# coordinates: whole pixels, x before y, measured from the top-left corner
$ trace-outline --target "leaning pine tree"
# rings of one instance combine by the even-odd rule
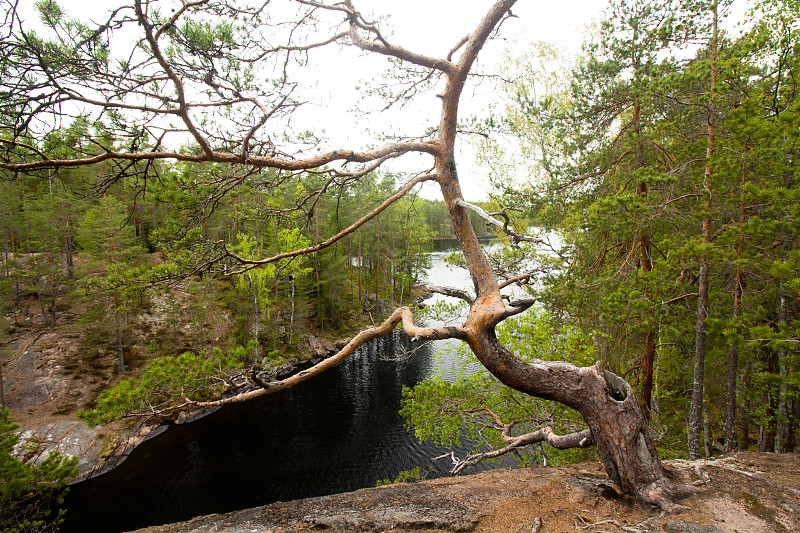
[[[561,437],[550,431],[537,431],[526,442],[546,441],[558,447],[596,445],[609,476],[623,491],[669,511],[677,506],[675,502],[688,488],[675,485],[666,476],[635,394],[627,381],[597,366],[581,367],[565,362],[523,361],[499,342],[494,330],[502,321],[526,311],[534,302],[527,299],[504,302],[501,290],[511,283],[499,283],[469,221],[468,212],[473,210],[517,239],[526,239],[463,199],[455,159],[458,110],[465,84],[482,47],[508,17],[516,0],[496,0],[470,34],[459,40],[445,58],[423,55],[391,43],[374,23],[367,21],[350,1],[301,0],[264,3],[254,7],[218,0],[183,2],[173,11],[157,10],[155,1],[139,0],[114,10],[107,21],[93,28],[69,19],[54,1],[38,4],[42,20],[49,26],[47,39],[27,31],[16,12],[17,4],[9,0],[3,30],[0,130],[3,152],[0,166],[8,178],[21,173],[45,177],[50,170],[111,162],[122,180],[131,162],[180,161],[187,163],[228,165],[231,172],[209,184],[215,199],[240,185],[255,169],[273,169],[274,180],[298,180],[309,171],[326,177],[322,191],[363,178],[390,160],[409,154],[426,154],[433,159],[433,172],[417,174],[350,226],[307,247],[257,259],[236,255],[224,241],[208,242],[195,269],[234,274],[325,249],[368,223],[422,182],[438,184],[473,282],[475,292],[441,289],[468,302],[470,311],[461,325],[445,327],[418,327],[409,308],[397,308],[381,325],[358,333],[338,354],[286,380],[264,384],[253,391],[211,402],[190,402],[199,406],[236,402],[286,389],[342,362],[367,340],[389,334],[399,323],[413,339],[461,339],[485,367],[505,385],[532,396],[559,402],[580,412],[588,429]],[[416,141],[404,139],[365,150],[339,149],[308,154],[291,142],[277,146],[300,103],[294,100],[297,81],[289,79],[294,65],[303,65],[308,53],[338,43],[348,43],[366,53],[388,57],[401,76],[402,97],[437,82],[442,87],[440,119],[433,135]],[[71,159],[57,159],[45,150],[48,125],[75,109],[98,124],[83,153]],[[177,131],[189,136],[195,145],[179,152],[165,148],[165,140]],[[135,30],[140,39],[131,45],[127,36]],[[117,30],[124,30],[126,37],[113,38]],[[258,81],[274,74],[267,84]]]

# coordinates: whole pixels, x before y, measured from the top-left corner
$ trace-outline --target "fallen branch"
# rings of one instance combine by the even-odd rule
[[[21,351],[20,353],[23,355],[27,354],[28,351],[31,346],[41,337],[46,333],[44,332],[40,332],[39,334],[35,336],[32,340],[27,343]]]
[[[583,530],[592,529],[602,525],[613,525],[617,527],[622,531],[626,533],[647,533],[649,530],[636,527],[640,525],[639,523],[635,526],[627,526],[620,524],[617,520],[611,519],[602,520],[592,523],[589,522],[584,518],[576,513],[574,513],[574,516],[581,521],[583,525],[579,525],[576,520],[575,528]]]
[[[531,533],[538,533],[543,525],[543,521],[540,517],[536,517],[533,519],[533,523],[531,527]],[[525,519],[521,525],[517,529],[515,533],[522,533],[523,529],[528,525],[529,521],[528,519]]]

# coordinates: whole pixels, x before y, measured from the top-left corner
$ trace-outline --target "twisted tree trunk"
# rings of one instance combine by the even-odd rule
[[[171,55],[164,52],[170,45],[167,29],[174,26],[189,9],[203,9],[204,2],[188,3],[174,13],[168,24],[152,18],[143,0],[134,0],[134,12],[143,36],[139,47],[150,55],[149,65],[172,96],[167,107],[144,107],[139,110],[154,117],[172,117],[182,122],[182,130],[190,134],[197,150],[179,153],[166,151],[107,151],[101,154],[69,160],[54,160],[35,156],[21,163],[0,161],[0,167],[14,171],[98,164],[110,160],[143,161],[166,159],[195,163],[207,162],[277,169],[290,172],[317,171],[326,166],[336,175],[350,179],[376,170],[384,161],[412,152],[434,157],[434,173],[417,175],[348,227],[323,240],[314,210],[315,244],[260,259],[242,257],[223,246],[219,256],[208,263],[231,261],[241,265],[244,273],[251,268],[320,251],[359,230],[420,183],[433,180],[439,184],[454,233],[459,242],[473,282],[474,296],[461,291],[471,308],[465,321],[459,326],[424,328],[415,325],[409,308],[397,308],[383,324],[360,332],[337,354],[308,369],[279,382],[261,384],[260,389],[209,402],[187,401],[170,409],[188,406],[211,406],[242,401],[289,388],[341,363],[367,341],[390,334],[399,323],[410,337],[431,340],[455,338],[465,341],[480,361],[500,382],[532,396],[555,401],[574,408],[583,416],[608,473],[621,490],[670,511],[678,506],[672,501],[688,492],[668,481],[649,434],[648,425],[630,386],[622,379],[597,367],[579,367],[566,362],[526,362],[512,354],[494,335],[497,324],[530,308],[533,300],[517,300],[504,304],[496,277],[469,220],[467,209],[473,206],[465,202],[460,188],[455,159],[458,110],[465,82],[481,48],[510,14],[516,0],[496,0],[474,31],[459,41],[445,58],[422,55],[390,43],[372,22],[365,20],[350,0],[335,2],[300,1],[311,13],[343,17],[350,30],[308,46],[319,47],[345,38],[365,52],[383,55],[441,76],[446,82],[441,97],[441,117],[435,139],[412,142],[394,142],[362,151],[340,149],[320,152],[307,157],[295,157],[274,151],[259,153],[247,149],[255,133],[272,114],[255,100],[253,105],[265,116],[241,140],[242,151],[215,151],[208,124],[195,122],[194,115],[197,80],[171,65]],[[368,272],[374,269],[376,301],[379,305],[380,246],[378,237]],[[355,173],[334,170],[333,165],[366,165]],[[125,101],[87,103],[104,109],[125,105]],[[369,291],[370,283],[361,281],[362,260],[359,261],[359,295]],[[238,231],[238,210],[234,198],[234,232]],[[208,84],[215,95],[214,73],[210,73]],[[585,443],[587,437],[558,441]],[[303,51],[293,46],[276,49]],[[318,268],[316,290],[321,290]],[[504,232],[508,225],[495,221]],[[359,235],[359,258],[363,257]],[[120,357],[120,374],[125,369]],[[115,314],[120,304],[115,300]],[[525,238],[514,233],[514,239]]]

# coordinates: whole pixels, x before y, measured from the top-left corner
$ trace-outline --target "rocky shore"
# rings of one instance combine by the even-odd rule
[[[218,408],[210,408],[182,411],[174,419],[151,423],[140,421],[120,421],[93,428],[73,416],[52,415],[37,422],[36,412],[45,410],[71,394],[69,381],[61,371],[62,366],[54,355],[64,346],[47,347],[47,334],[21,345],[19,353],[6,368],[5,381],[7,404],[13,413],[29,414],[29,417],[22,416],[24,423],[19,433],[18,455],[33,456],[34,460],[45,459],[52,451],[78,458],[79,475],[74,479],[73,483],[103,474],[121,464],[139,444],[167,430],[171,425],[189,423],[213,412]],[[287,378],[312,366],[337,353],[346,341],[327,342],[307,334],[308,350],[305,357],[294,357],[260,375],[261,379],[268,382]],[[244,392],[238,389],[230,393]]]
[[[668,463],[678,481],[698,484],[703,490],[683,502],[689,509],[679,514],[668,515],[618,494],[599,463],[493,471],[455,478],[444,478],[412,484],[399,484],[322,497],[285,502],[224,514],[196,518],[187,522],[141,529],[137,533],[270,533],[317,530],[332,531],[387,531],[534,532],[539,533],[595,531],[635,533],[654,532],[681,533],[800,533],[800,456],[740,452],[725,457],[698,461],[673,461]]]

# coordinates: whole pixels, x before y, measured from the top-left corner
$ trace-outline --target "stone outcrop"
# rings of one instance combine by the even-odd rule
[[[43,423],[30,422],[19,433],[20,441],[16,448],[16,456],[31,458],[35,461],[43,460],[52,452],[79,458],[77,482],[109,471],[124,461],[139,444],[167,430],[172,423],[182,424],[194,421],[213,412],[219,408],[204,408],[180,412],[173,422],[127,427],[121,423],[91,428],[84,422],[73,417],[54,417],[62,420],[49,420]],[[50,404],[56,404],[69,396],[70,381],[65,376],[56,353],[64,346],[48,346],[46,334],[23,343],[5,373],[9,404],[18,412],[30,408]],[[310,334],[305,340],[311,350],[310,358],[294,358],[260,375],[266,381],[284,379],[314,365],[336,353],[344,344],[344,340],[326,344]]]
[[[618,494],[599,463],[547,468],[499,470],[455,478],[445,478],[413,484],[399,484],[336,495],[279,503],[230,513],[196,518],[187,522],[144,529],[138,533],[271,533],[313,530],[340,531],[463,531],[497,532],[520,531],[612,531],[714,533],[748,532],[753,533],[800,533],[800,455],[737,453],[721,459],[691,462],[679,461],[670,464],[670,468],[681,481],[697,483],[703,490],[685,501],[690,510],[676,515],[669,515]]]

